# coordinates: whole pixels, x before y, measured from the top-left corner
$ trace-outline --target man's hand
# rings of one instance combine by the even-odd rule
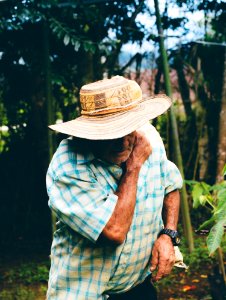
[[[170,274],[171,271],[175,261],[175,254],[173,244],[170,237],[164,234],[162,234],[156,241],[153,247],[152,254],[151,267],[150,269],[152,272],[157,269],[157,273],[153,276],[152,277],[152,281],[155,282],[166,276]]]
[[[150,144],[149,142],[143,133],[139,132],[136,132],[136,134],[134,146],[132,151],[127,161],[126,162],[126,167],[127,171],[130,171],[136,169],[140,169],[151,153],[152,149]]]

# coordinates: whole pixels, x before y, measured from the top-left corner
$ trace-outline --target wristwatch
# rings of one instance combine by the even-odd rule
[[[163,234],[164,234],[168,235],[171,239],[174,246],[178,246],[180,244],[180,240],[179,236],[178,231],[165,228],[164,228],[160,231],[159,236]]]

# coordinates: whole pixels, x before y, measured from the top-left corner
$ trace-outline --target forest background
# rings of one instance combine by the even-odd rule
[[[14,299],[39,299],[33,282],[40,282],[38,289],[41,299],[45,290],[48,273],[48,258],[52,236],[52,222],[45,185],[45,176],[50,159],[59,142],[65,136],[48,131],[48,125],[57,122],[71,120],[79,115],[79,89],[83,84],[115,75],[122,75],[136,80],[141,86],[145,95],[166,92],[165,68],[159,43],[162,35],[157,28],[156,2],[160,6],[161,23],[169,67],[169,77],[171,85],[183,164],[184,178],[191,181],[204,182],[210,186],[223,180],[222,172],[225,163],[226,139],[226,2],[206,0],[163,1],[113,0],[106,1],[100,0],[61,1],[55,0],[41,1],[29,0],[13,1],[0,1],[0,185],[0,226],[1,230],[0,237],[1,264],[0,269],[0,299],[11,299],[10,289],[13,281],[32,288],[18,289],[14,285]],[[214,268],[215,261],[208,258],[208,252],[203,250],[203,239],[194,234],[201,224],[211,217],[210,207],[199,206],[193,202],[196,195],[190,193],[188,187],[188,209],[195,239],[195,250],[190,251],[188,243],[184,242],[184,251],[195,253],[190,255],[190,263],[197,264],[197,273],[208,261],[209,271]],[[172,296],[162,296],[162,299],[183,299],[180,293],[199,289],[197,298],[193,295],[186,295],[184,299],[215,299],[207,281],[201,286],[200,280],[192,277],[187,285],[182,283],[176,287],[181,291],[172,291]],[[170,116],[165,115],[152,122],[162,135],[170,159],[176,161],[179,154],[174,150],[169,122]],[[180,231],[183,236],[184,218],[180,222]],[[165,287],[169,286],[169,282],[165,281]],[[199,189],[199,195],[203,196]]]

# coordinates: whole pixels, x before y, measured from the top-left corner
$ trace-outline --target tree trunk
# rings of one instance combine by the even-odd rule
[[[54,141],[54,133],[49,128],[48,130],[48,125],[53,124],[54,122],[54,111],[52,95],[51,78],[50,66],[49,51],[49,45],[48,28],[48,24],[45,22],[43,25],[43,59],[44,65],[43,63],[44,82],[45,96],[46,118],[46,128],[47,136],[48,144],[47,142],[48,148],[48,160],[47,165],[51,160],[55,150]],[[53,211],[51,215],[52,219],[52,232],[53,234],[56,229],[56,217]]]
[[[210,157],[211,157],[210,153],[209,144],[210,144],[209,137],[209,128],[208,117],[207,117],[209,109],[208,106],[210,105],[208,100],[208,95],[206,91],[206,85],[203,74],[202,69],[200,56],[197,59],[197,67],[195,79],[196,103],[196,108],[197,112],[196,123],[197,132],[199,132],[198,145],[198,175],[196,179],[196,173],[195,171],[193,179],[209,182],[209,171],[208,173],[210,162]]]
[[[191,105],[189,88],[185,77],[184,70],[183,71],[184,64],[180,53],[177,53],[174,63],[177,73],[180,92],[182,99],[186,115],[187,119],[190,117],[190,119],[193,115],[193,113]]]
[[[158,67],[157,74],[156,73],[155,79],[154,94],[158,94],[160,92],[161,78],[163,70],[162,69],[162,63],[160,62],[157,63]]]
[[[221,106],[219,117],[219,131],[218,140],[217,159],[217,167],[216,182],[220,182],[224,179],[222,169],[223,171],[224,166],[226,163],[226,50],[225,48],[224,63],[224,68],[222,85],[222,89]],[[218,255],[219,268],[223,278],[225,284],[226,286],[226,276],[224,264],[224,261],[221,247],[219,247],[217,251]]]
[[[226,51],[225,49],[224,62],[224,66],[223,81],[222,90],[221,105],[219,117],[219,128],[218,139],[217,160],[217,168],[216,181],[219,182],[223,180],[223,176],[222,172],[223,168],[226,163]]]
[[[170,81],[168,61],[166,51],[164,45],[163,32],[161,24],[161,18],[160,16],[158,0],[154,0],[155,6],[156,15],[158,32],[159,36],[159,41],[162,60],[166,92],[169,97],[172,97],[172,94]],[[191,252],[193,251],[194,247],[193,235],[191,223],[188,203],[186,189],[184,184],[181,193],[181,207],[182,215],[184,230],[189,250]],[[172,131],[172,136],[171,134],[173,145],[175,161],[183,177],[184,175],[182,158],[179,141],[178,131],[176,119],[174,112],[173,105],[170,110],[170,123]]]

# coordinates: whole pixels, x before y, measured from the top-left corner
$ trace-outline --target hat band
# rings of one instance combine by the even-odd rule
[[[114,111],[128,110],[130,107],[134,107],[138,102],[142,100],[142,92],[139,86],[135,83],[136,84],[129,84],[103,91],[103,92],[99,91],[98,93],[92,93],[85,91],[80,91],[80,99],[82,111],[82,114],[102,114]]]
[[[106,108],[90,111],[86,111],[82,110],[81,113],[81,115],[92,116],[105,115],[114,113],[119,112],[127,111],[134,108],[135,107],[140,103],[142,99],[140,100],[134,101],[134,102],[127,105],[115,107],[113,109],[112,107]]]

